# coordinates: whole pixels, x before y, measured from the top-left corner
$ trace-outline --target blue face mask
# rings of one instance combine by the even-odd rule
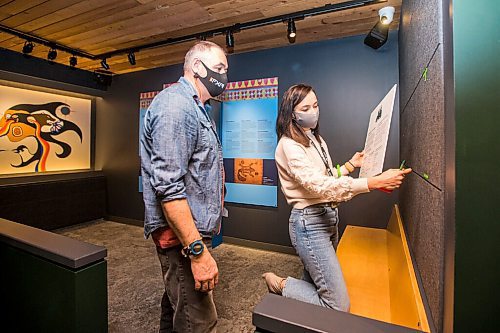
[[[308,128],[312,129],[316,128],[319,118],[319,111],[315,112],[306,112],[308,113],[300,112],[294,112],[295,118],[295,122],[296,120],[297,124],[304,128]]]

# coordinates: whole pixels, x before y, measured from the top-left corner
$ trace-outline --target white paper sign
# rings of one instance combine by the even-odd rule
[[[391,121],[397,85],[396,83],[384,98],[376,107],[371,114],[369,124],[364,151],[365,153],[363,165],[361,167],[359,177],[364,178],[371,177],[381,173],[383,168]]]

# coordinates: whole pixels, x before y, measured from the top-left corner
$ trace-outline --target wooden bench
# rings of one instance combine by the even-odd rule
[[[409,250],[407,240],[398,207],[395,205],[386,230],[355,226],[347,226],[338,247],[337,253],[346,282],[351,304],[350,312],[357,315],[424,331],[429,332],[429,326],[423,302]]]
[[[414,268],[398,207],[395,205],[386,230],[348,225],[336,250],[344,274],[351,303],[350,314],[268,294],[256,307],[253,314],[253,322],[259,332],[355,332],[359,333],[370,332],[430,332],[429,323]]]

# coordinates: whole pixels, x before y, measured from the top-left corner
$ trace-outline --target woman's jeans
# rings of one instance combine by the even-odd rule
[[[338,232],[338,210],[325,204],[321,204],[299,209],[293,209],[290,216],[289,230],[291,241],[304,266],[304,273],[301,280],[290,277],[287,278],[285,286],[282,292],[283,296],[318,305],[348,312],[350,304],[347,290],[339,262],[337,258],[336,251],[339,237]]]

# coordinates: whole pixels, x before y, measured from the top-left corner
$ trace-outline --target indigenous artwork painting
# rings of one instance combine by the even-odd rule
[[[91,100],[6,86],[0,86],[0,175],[23,173],[90,169],[91,123]]]

